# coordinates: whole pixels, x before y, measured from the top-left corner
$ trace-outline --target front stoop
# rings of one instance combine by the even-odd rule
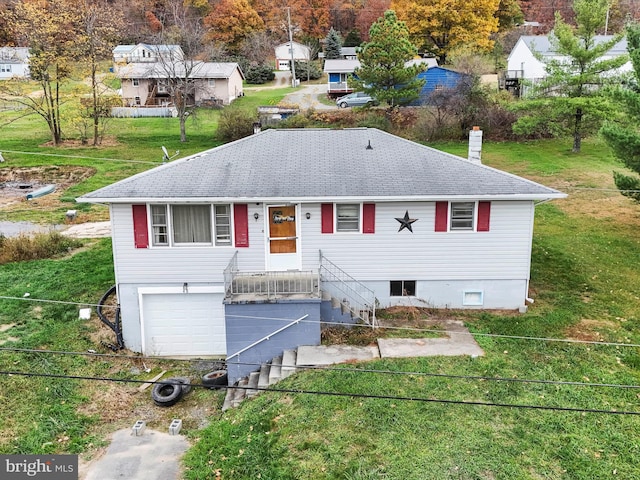
[[[296,372],[297,350],[285,350],[282,356],[278,356],[270,362],[262,364],[260,370],[252,373],[239,381],[236,387],[229,387],[223,404],[222,411],[237,407],[246,398],[251,398],[258,394],[263,390]]]

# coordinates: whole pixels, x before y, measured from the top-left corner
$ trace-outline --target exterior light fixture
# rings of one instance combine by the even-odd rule
[[[259,218],[259,213],[255,212],[257,213],[253,213],[255,214],[253,215],[255,220],[257,221]]]
[[[306,219],[310,219],[311,217],[311,216],[310,212],[307,212],[305,216],[306,216]]]

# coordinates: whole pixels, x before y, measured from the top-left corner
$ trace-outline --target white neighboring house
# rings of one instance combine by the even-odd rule
[[[29,57],[30,55],[28,47],[16,47],[4,46],[0,48],[0,80],[14,78],[28,78],[30,74],[29,69]]]
[[[156,62],[161,59],[178,61],[184,59],[184,54],[182,48],[178,45],[156,45],[141,43],[135,45],[118,45],[113,50],[113,60],[116,67],[124,64],[135,63],[151,63]]]
[[[185,66],[183,62],[177,62],[174,67],[168,67],[166,63],[130,63],[119,68],[116,74],[122,81],[121,85],[123,105],[127,107],[142,106],[170,106],[171,100],[168,85],[169,75],[185,76]],[[227,62],[220,63],[195,61],[189,77],[195,79],[194,94],[187,100],[196,105],[207,103],[227,105],[237,98],[243,95],[243,85],[244,75],[237,63]]]
[[[535,84],[546,77],[545,62],[538,59],[536,55],[541,56],[543,60],[568,60],[556,52],[548,35],[538,35],[536,36],[521,36],[509,55],[507,63],[506,82],[506,88],[510,90],[519,90],[522,80]],[[624,37],[600,59],[605,60],[627,54],[627,41]],[[614,75],[632,71],[632,65],[630,61],[617,70],[609,73]],[[594,43],[599,44],[611,40],[613,36],[597,35]]]
[[[292,57],[291,45],[293,45],[293,60],[304,61],[310,60],[311,50],[308,46],[299,43],[295,42],[286,42],[275,47],[275,61],[276,69],[281,71],[290,70],[290,64]]]

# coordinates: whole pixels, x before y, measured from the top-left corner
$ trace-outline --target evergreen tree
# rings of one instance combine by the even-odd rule
[[[355,29],[352,29],[345,38],[343,46],[348,47],[359,47],[362,42],[362,40],[359,31]]]
[[[622,38],[622,34],[616,35],[605,41],[596,42],[597,32],[604,27],[609,0],[575,0],[573,8],[576,16],[577,27],[571,27],[557,12],[555,26],[550,39],[551,44],[558,56],[550,60],[539,57],[544,62],[547,75],[535,88],[532,98],[520,104],[519,108],[527,113],[514,124],[514,132],[519,133],[532,133],[540,130],[559,134],[570,133],[573,137],[573,152],[580,152],[582,136],[587,132],[599,128],[603,119],[610,115],[609,105],[601,86],[617,81],[610,73],[628,61],[625,55],[607,59],[602,57]]]
[[[339,33],[332,27],[329,31],[325,39],[325,59],[336,59],[340,58],[342,45],[342,41]]]
[[[626,27],[627,35],[628,49],[634,68],[634,77],[629,86],[616,88],[612,92],[612,98],[622,106],[624,123],[610,121],[605,123],[601,131],[603,136],[613,151],[615,156],[627,167],[640,175],[640,91],[638,87],[640,83],[640,24],[631,24]],[[619,172],[614,172],[614,182],[622,194],[640,203],[640,178],[623,174]]]
[[[399,21],[393,10],[387,10],[383,17],[374,23],[369,31],[370,41],[364,44],[358,55],[361,65],[354,73],[357,78],[354,84],[381,102],[385,101],[391,106],[409,102],[417,98],[425,82],[416,76],[426,68],[422,65],[406,66],[406,62],[414,58],[417,53],[416,47],[410,42],[408,30],[404,22]]]

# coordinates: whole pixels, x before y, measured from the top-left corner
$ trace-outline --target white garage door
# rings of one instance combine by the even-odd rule
[[[142,331],[144,342],[143,353],[150,356],[181,356],[226,355],[226,343],[223,298],[223,293],[164,293],[160,294],[142,294]]]

